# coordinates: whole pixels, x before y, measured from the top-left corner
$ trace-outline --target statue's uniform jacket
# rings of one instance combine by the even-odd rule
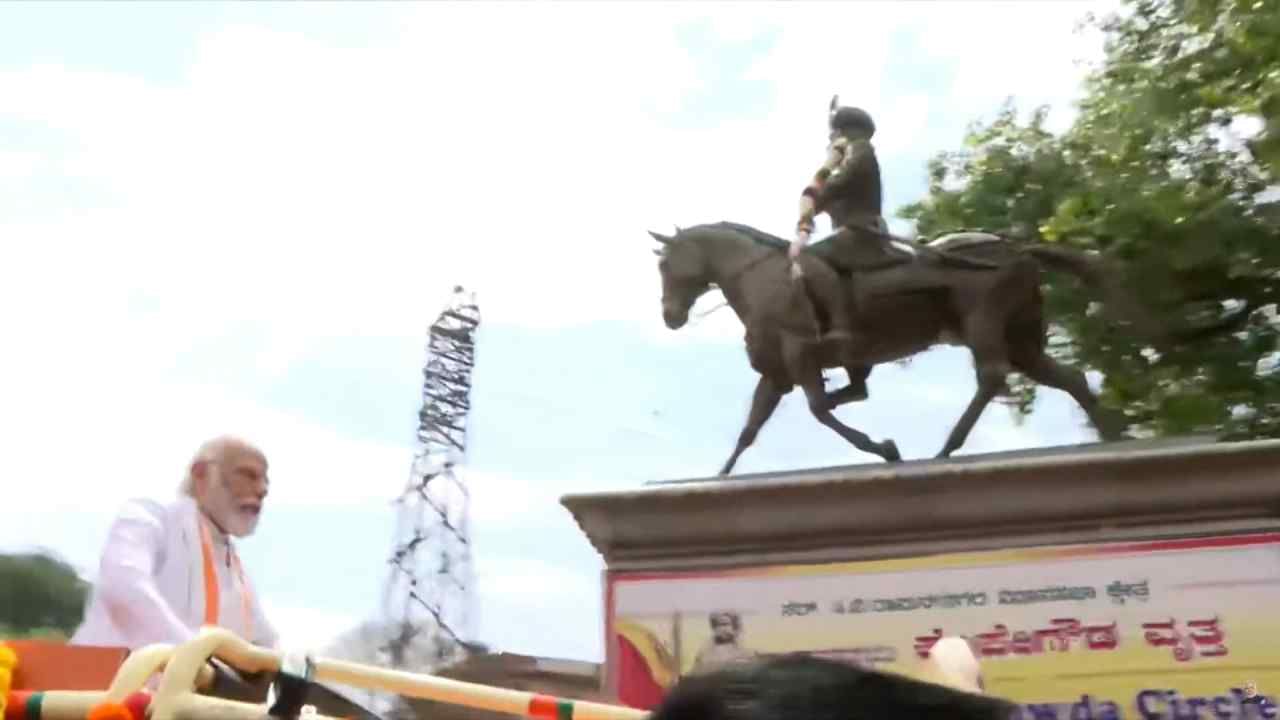
[[[842,162],[828,178],[822,193],[818,197],[816,205],[817,212],[827,212],[835,228],[856,227],[869,227],[876,230],[882,219],[882,189],[880,167],[873,147],[868,139],[856,139],[848,142]]]
[[[866,246],[877,246],[888,229],[882,217],[882,189],[880,169],[874,148],[869,140],[860,138],[846,141],[842,145],[839,163],[827,174],[820,170],[804,192],[805,197],[812,197],[814,213],[826,212],[830,218],[836,234],[824,242],[822,256],[841,271],[851,271],[857,264],[854,260],[855,252],[865,258],[871,249]]]

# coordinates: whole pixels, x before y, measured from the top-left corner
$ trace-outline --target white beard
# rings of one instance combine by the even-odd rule
[[[256,529],[259,517],[249,512],[242,511],[238,506],[230,488],[218,469],[213,468],[213,491],[211,501],[212,508],[206,511],[226,534],[238,537],[245,537],[252,534]]]

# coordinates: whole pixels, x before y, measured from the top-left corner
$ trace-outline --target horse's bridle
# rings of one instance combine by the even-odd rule
[[[766,247],[760,247],[760,254],[744,262],[742,266],[729,273],[725,279],[730,282],[735,279],[761,262],[767,259],[773,255],[774,249]],[[695,321],[699,321],[728,304],[726,300],[705,311],[692,316]],[[713,288],[719,290],[723,296],[724,291],[720,283],[713,282],[708,284],[709,289]]]

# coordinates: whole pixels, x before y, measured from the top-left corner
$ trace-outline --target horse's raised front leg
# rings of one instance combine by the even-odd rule
[[[833,410],[842,405],[853,402],[860,402],[868,399],[869,394],[866,382],[872,370],[872,366],[846,366],[849,382],[846,386],[834,391],[826,393],[828,410]]]
[[[833,415],[828,405],[828,399],[819,374],[807,381],[802,386],[806,395],[811,412],[818,421],[838,434],[861,451],[876,455],[889,462],[901,461],[901,457],[896,445],[890,438],[878,443],[871,440],[869,436],[845,425]]]
[[[784,389],[764,375],[762,375],[755,390],[747,421],[740,433],[735,449],[720,471],[720,475],[728,475],[742,454],[755,440],[759,431],[775,411],[784,393]]]

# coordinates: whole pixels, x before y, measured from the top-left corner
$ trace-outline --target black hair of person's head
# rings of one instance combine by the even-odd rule
[[[1004,699],[967,692],[889,672],[865,669],[841,662],[803,654],[793,654],[731,664],[707,674],[687,677],[676,684],[648,720],[1010,720],[1017,717],[1018,706]]]

